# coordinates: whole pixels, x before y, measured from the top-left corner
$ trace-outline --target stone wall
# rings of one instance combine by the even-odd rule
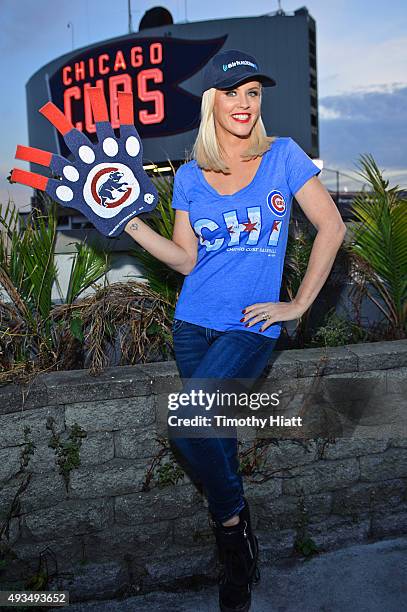
[[[182,389],[175,361],[107,369],[99,377],[90,377],[86,371],[72,371],[42,375],[26,389],[12,384],[0,389],[0,587],[21,586],[42,570],[48,578],[48,588],[69,589],[71,601],[123,596],[217,576],[216,555],[204,497],[175,462],[162,437],[163,417],[158,408],[169,392]],[[268,443],[255,449],[256,431],[241,431],[241,451],[245,456],[245,488],[259,539],[263,563],[307,553],[311,549],[323,551],[355,543],[407,533],[407,428],[406,424],[407,340],[327,348],[275,352],[260,384],[261,391],[283,389],[289,406],[308,406],[308,413],[317,414],[326,403],[326,394],[341,398],[342,405],[370,408],[353,423],[352,436],[281,438],[269,432]]]

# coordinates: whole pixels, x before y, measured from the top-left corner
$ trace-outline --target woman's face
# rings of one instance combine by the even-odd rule
[[[249,136],[260,114],[261,98],[261,83],[258,81],[251,81],[226,91],[217,89],[215,93],[214,112],[215,123],[217,132],[225,131],[239,137],[244,138]]]

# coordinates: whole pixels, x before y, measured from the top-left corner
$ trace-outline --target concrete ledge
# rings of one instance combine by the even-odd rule
[[[88,370],[76,370],[43,374],[27,387],[8,385],[0,388],[0,415],[52,405],[65,405],[73,403],[134,397],[179,390],[180,382],[175,361],[167,361],[108,368],[98,376],[90,376]],[[397,369],[407,366],[407,340],[381,342],[350,345],[339,347],[316,348],[275,351],[265,371],[265,380],[302,378],[371,371],[378,369]]]

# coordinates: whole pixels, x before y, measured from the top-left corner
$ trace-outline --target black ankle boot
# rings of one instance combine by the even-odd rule
[[[237,525],[230,527],[225,527],[211,515],[213,527],[218,547],[219,557],[222,567],[219,578],[219,604],[221,612],[246,612],[250,609],[252,584],[258,582],[260,578],[260,573],[257,566],[258,556],[258,541],[251,528],[249,506],[245,498],[245,506],[239,514],[240,521]]]

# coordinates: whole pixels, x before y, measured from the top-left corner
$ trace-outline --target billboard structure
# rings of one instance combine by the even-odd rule
[[[105,41],[67,54],[52,61],[35,73],[27,83],[27,109],[30,146],[36,147],[69,156],[63,140],[37,110],[50,99],[63,110],[77,128],[84,131],[92,141],[95,137],[95,128],[87,93],[89,86],[102,86],[109,104],[114,127],[118,126],[117,107],[117,92],[132,90],[135,103],[135,124],[144,144],[144,162],[164,166],[169,158],[176,166],[183,161],[196,136],[200,111],[200,90],[203,68],[212,56],[222,49],[239,49],[255,56],[260,63],[261,69],[275,78],[277,86],[263,92],[262,115],[268,135],[292,136],[312,158],[319,156],[317,92],[316,39],[316,24],[305,7],[290,14],[278,13],[257,17],[237,18],[165,25]]]

